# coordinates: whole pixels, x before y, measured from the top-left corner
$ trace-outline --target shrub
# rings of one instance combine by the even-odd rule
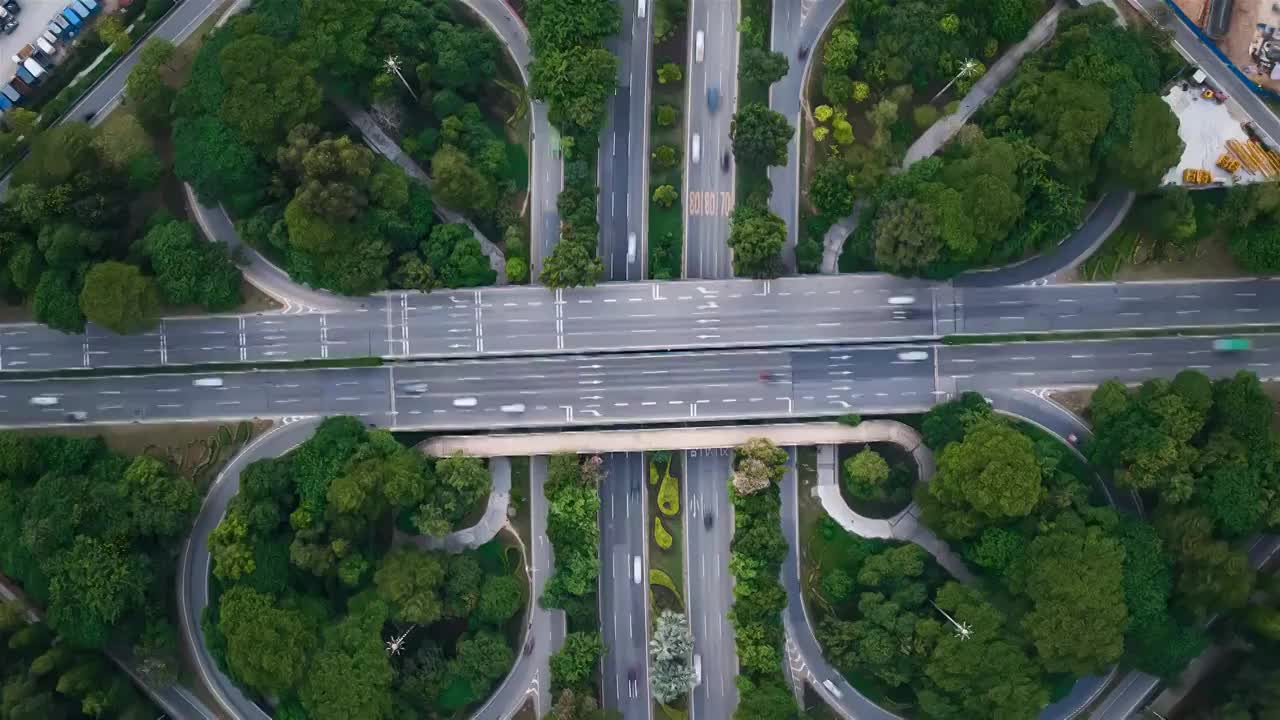
[[[670,104],[660,104],[656,110],[656,122],[661,127],[672,127],[679,118],[679,109]]]
[[[820,123],[824,123],[831,119],[834,113],[834,111],[832,107],[828,105],[818,105],[814,111],[815,119]]]
[[[913,119],[917,129],[924,130],[936,122],[939,116],[939,111],[935,106],[927,104],[918,106],[913,109]]]
[[[855,103],[864,101],[870,97],[870,87],[868,83],[861,81],[854,81],[852,84],[852,98]]]
[[[674,516],[678,514],[679,510],[679,484],[678,479],[668,473],[664,473],[658,494],[658,506],[660,511],[667,516]]]
[[[526,262],[522,258],[516,257],[511,257],[506,260],[506,275],[509,282],[518,284],[522,284],[528,281],[528,267]]]
[[[664,525],[660,516],[654,516],[654,533],[655,541],[661,550],[668,550],[672,548],[673,539],[671,535]]]
[[[858,414],[851,413],[842,415],[837,418],[838,423],[852,427],[856,426],[861,423],[862,418]]]

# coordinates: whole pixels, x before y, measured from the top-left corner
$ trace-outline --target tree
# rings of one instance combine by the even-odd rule
[[[695,680],[691,665],[693,639],[685,616],[665,609],[656,619],[650,646],[651,666],[650,681],[654,699],[661,704],[668,704],[691,690]]]
[[[380,720],[392,716],[392,688],[394,674],[380,636],[381,629],[388,616],[388,607],[382,602],[362,594],[349,602],[350,614],[336,624],[326,628],[320,650],[313,655],[298,693],[307,714],[313,720],[342,720],[356,717]]]
[[[304,677],[308,655],[315,648],[316,637],[307,618],[299,611],[278,606],[274,598],[242,585],[234,585],[222,595],[219,610],[219,626],[226,643],[226,657],[229,670],[241,682],[259,692],[270,694],[282,693],[293,689]]]
[[[524,598],[522,587],[515,577],[510,575],[500,575],[486,578],[480,595],[477,616],[481,621],[500,626],[512,617],[520,607]]]
[[[184,534],[200,503],[190,480],[184,477],[175,477],[161,461],[148,455],[140,455],[133,460],[123,474],[121,485],[133,534],[162,538],[177,538]]]
[[[84,331],[85,318],[79,302],[77,286],[68,274],[57,270],[46,270],[41,274],[32,299],[33,316],[38,321],[58,330],[69,333],[79,333]]]
[[[734,253],[733,260],[735,275],[772,276],[779,272],[779,255],[786,240],[786,225],[780,217],[767,210],[744,204],[736,207],[732,215],[728,244]]]
[[[934,407],[926,414],[922,423],[922,434],[926,445],[936,452],[941,452],[949,443],[962,441],[970,428],[992,417],[993,412],[983,396],[976,392],[969,391],[963,393],[956,399]]]
[[[86,124],[79,122],[71,122],[51,128],[40,133],[31,142],[29,154],[16,166],[10,183],[15,189],[22,185],[33,184],[42,189],[47,189],[69,182],[76,174],[94,172],[98,167],[98,158],[92,146],[96,132]]]
[[[154,226],[141,241],[156,274],[157,285],[166,302],[177,305],[198,304],[213,312],[229,310],[237,305],[240,299],[240,273],[231,260],[224,245],[211,243],[198,238],[194,226],[186,222],[174,221]]]
[[[259,34],[245,34],[229,42],[218,55],[218,64],[226,87],[217,116],[238,134],[243,141],[265,152],[279,144],[291,129],[302,124],[319,110],[321,105],[321,89],[313,76],[319,58],[287,46],[282,48],[273,38]]]
[[[867,447],[844,462],[844,468],[849,490],[854,497],[865,499],[881,498],[885,495],[885,485],[889,479],[890,471],[888,464],[881,455]]]
[[[742,52],[739,68],[740,74],[744,81],[769,85],[779,80],[786,75],[789,69],[789,63],[785,55],[758,47],[747,47]]]
[[[531,68],[531,96],[547,102],[550,107],[550,118],[567,133],[579,131],[596,132],[602,127],[608,98],[617,86],[618,57],[603,48],[575,45],[566,50],[556,50],[541,54]]]
[[[673,62],[665,62],[657,68],[657,76],[659,84],[679,83],[683,77],[681,67]]]
[[[432,158],[431,167],[433,196],[446,206],[465,211],[484,211],[492,209],[496,201],[496,191],[492,182],[476,169],[475,164],[463,151],[451,145],[443,145]]]
[[[857,57],[857,52],[859,45],[859,37],[856,31],[850,27],[837,26],[832,32],[823,49],[823,61],[824,67],[828,73],[841,73],[852,67]]]
[[[656,168],[661,169],[669,169],[675,167],[679,159],[679,153],[675,146],[667,144],[656,146],[651,154],[651,158]]]
[[[779,448],[766,438],[753,438],[735,449],[735,460],[732,481],[735,492],[740,495],[751,495],[780,480],[785,473],[785,468],[788,458],[786,451]]]
[[[117,333],[126,334],[142,331],[155,325],[159,309],[159,295],[153,281],[143,275],[137,266],[113,261],[107,261],[92,266],[86,276],[80,296],[80,306],[87,319]]]
[[[130,72],[126,82],[126,96],[133,113],[147,130],[153,134],[157,134],[168,127],[176,91],[165,82],[163,71],[173,54],[175,46],[166,39],[152,37],[142,48],[138,56],[138,62]]]
[[[657,106],[655,113],[655,121],[661,127],[669,127],[673,126],[680,116],[680,110],[676,106],[664,103]]]
[[[666,208],[672,207],[679,199],[678,193],[672,185],[667,184],[654,187],[652,198],[654,202],[661,207]]]
[[[190,183],[203,203],[210,204],[222,201],[234,212],[247,213],[258,206],[267,183],[267,172],[252,150],[243,143],[228,126],[216,118],[203,116],[192,119],[181,119],[174,123],[173,137],[174,147],[174,172],[182,179]]]
[[[1265,221],[1256,224],[1233,230],[1230,235],[1228,247],[1233,258],[1246,272],[1259,273],[1273,272],[1280,268],[1280,223]]]
[[[465,636],[457,642],[456,663],[461,674],[474,688],[487,690],[491,683],[507,672],[513,661],[513,654],[504,637],[498,632],[487,630],[480,630],[469,636]]]
[[[400,621],[423,625],[433,622],[441,617],[443,609],[440,589],[445,577],[445,564],[438,555],[424,552],[409,546],[401,546],[387,553],[373,577],[378,596],[388,604],[391,615]]]
[[[553,654],[550,659],[553,686],[557,688],[570,688],[586,690],[594,675],[604,648],[600,633],[579,631],[568,633],[560,650]]]
[[[837,219],[849,216],[853,211],[854,199],[847,180],[848,169],[845,163],[839,159],[828,158],[819,163],[809,190],[809,198],[819,212],[827,218]]]
[[[592,248],[581,242],[561,240],[544,261],[539,280],[545,286],[552,289],[590,286],[594,286],[604,272],[603,263],[595,257]]]
[[[1178,133],[1179,121],[1170,106],[1154,93],[1145,93],[1137,98],[1133,105],[1130,124],[1130,135],[1117,147],[1113,147],[1107,157],[1110,166],[1120,179],[1133,189],[1140,192],[1156,189],[1167,171],[1177,163],[1185,146]]]
[[[127,168],[138,158],[144,155],[151,155],[155,152],[150,139],[138,119],[127,114],[117,121],[101,126],[94,141],[94,147],[107,166],[118,172]]]
[[[529,6],[527,21],[530,27],[531,41],[535,56],[551,50],[596,43],[618,32],[621,26],[621,11],[616,5],[585,0],[541,0]]]
[[[105,643],[111,630],[130,612],[143,604],[145,592],[152,578],[145,557],[130,552],[121,543],[113,543],[85,535],[78,535],[68,548],[54,558],[48,568],[49,621],[52,627],[72,642],[89,647],[99,647]]]
[[[772,110],[762,103],[754,102],[745,105],[736,112],[731,122],[730,131],[735,159],[739,162],[753,167],[785,165],[787,157],[787,144],[795,132],[784,116]]]
[[[894,198],[881,207],[876,214],[872,232],[876,266],[890,272],[913,274],[920,272],[939,258],[943,250],[942,223],[934,206],[912,198]]]
[[[1031,440],[1010,425],[996,420],[988,420],[972,427],[961,442],[948,445],[939,456],[937,473],[922,496],[925,522],[945,537],[963,539],[977,534],[983,527],[1026,516],[1033,510],[1044,494],[1041,472]]]
[[[1098,672],[1117,659],[1123,651],[1123,632],[1129,620],[1123,590],[1123,547],[1100,527],[1089,526],[1074,530],[1057,530],[1039,535],[1029,544],[1025,565],[1027,575],[1021,587],[1034,606],[1023,622],[1047,671],[1080,675]]]

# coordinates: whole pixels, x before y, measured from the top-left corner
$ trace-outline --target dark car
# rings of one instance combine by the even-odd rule
[[[524,651],[525,656],[531,655],[534,648],[535,638],[530,638],[525,646]]]
[[[808,57],[810,50],[809,46],[802,46],[798,52],[798,58],[802,60],[806,59]]]
[[[709,512],[704,515],[704,526],[708,529],[712,528],[713,524],[713,515]]]
[[[4,2],[3,7],[11,13],[15,15],[21,12],[21,6],[14,0],[8,0],[8,2]]]
[[[729,168],[730,154],[728,150],[725,150],[722,155],[722,162],[721,160],[722,171],[727,172]]]
[[[634,494],[638,494],[641,488],[640,481],[640,477],[637,475],[632,477],[630,490]]]
[[[714,113],[718,110],[720,98],[719,88],[713,87],[707,89],[707,102],[710,112]]]

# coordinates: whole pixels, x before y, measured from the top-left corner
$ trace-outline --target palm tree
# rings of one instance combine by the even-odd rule
[[[956,82],[963,77],[969,77],[976,73],[981,65],[974,59],[970,58],[963,61],[956,75],[931,99],[931,103],[944,93]]]

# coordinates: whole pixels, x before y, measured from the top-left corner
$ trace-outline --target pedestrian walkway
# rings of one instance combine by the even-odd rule
[[[974,583],[976,579],[964,564],[962,558],[920,521],[918,505],[914,502],[892,518],[884,519],[870,518],[857,514],[843,498],[839,488],[835,445],[827,444],[818,446],[817,465],[817,487],[815,491],[828,515],[846,530],[861,537],[897,540],[916,544],[924,549],[957,580],[967,584]],[[918,469],[920,483],[927,483],[931,480],[935,470],[932,452],[926,447],[918,433],[912,428],[896,421],[871,421],[881,426],[897,426],[888,428],[874,441],[893,442],[911,453]]]
[[[474,549],[491,541],[507,523],[511,483],[511,465],[508,457],[490,457],[489,468],[491,476],[491,487],[484,514],[475,524],[440,537],[421,535],[407,535],[396,531],[396,542],[411,542],[422,549],[432,551],[444,551],[451,554],[456,554],[469,549]]]

